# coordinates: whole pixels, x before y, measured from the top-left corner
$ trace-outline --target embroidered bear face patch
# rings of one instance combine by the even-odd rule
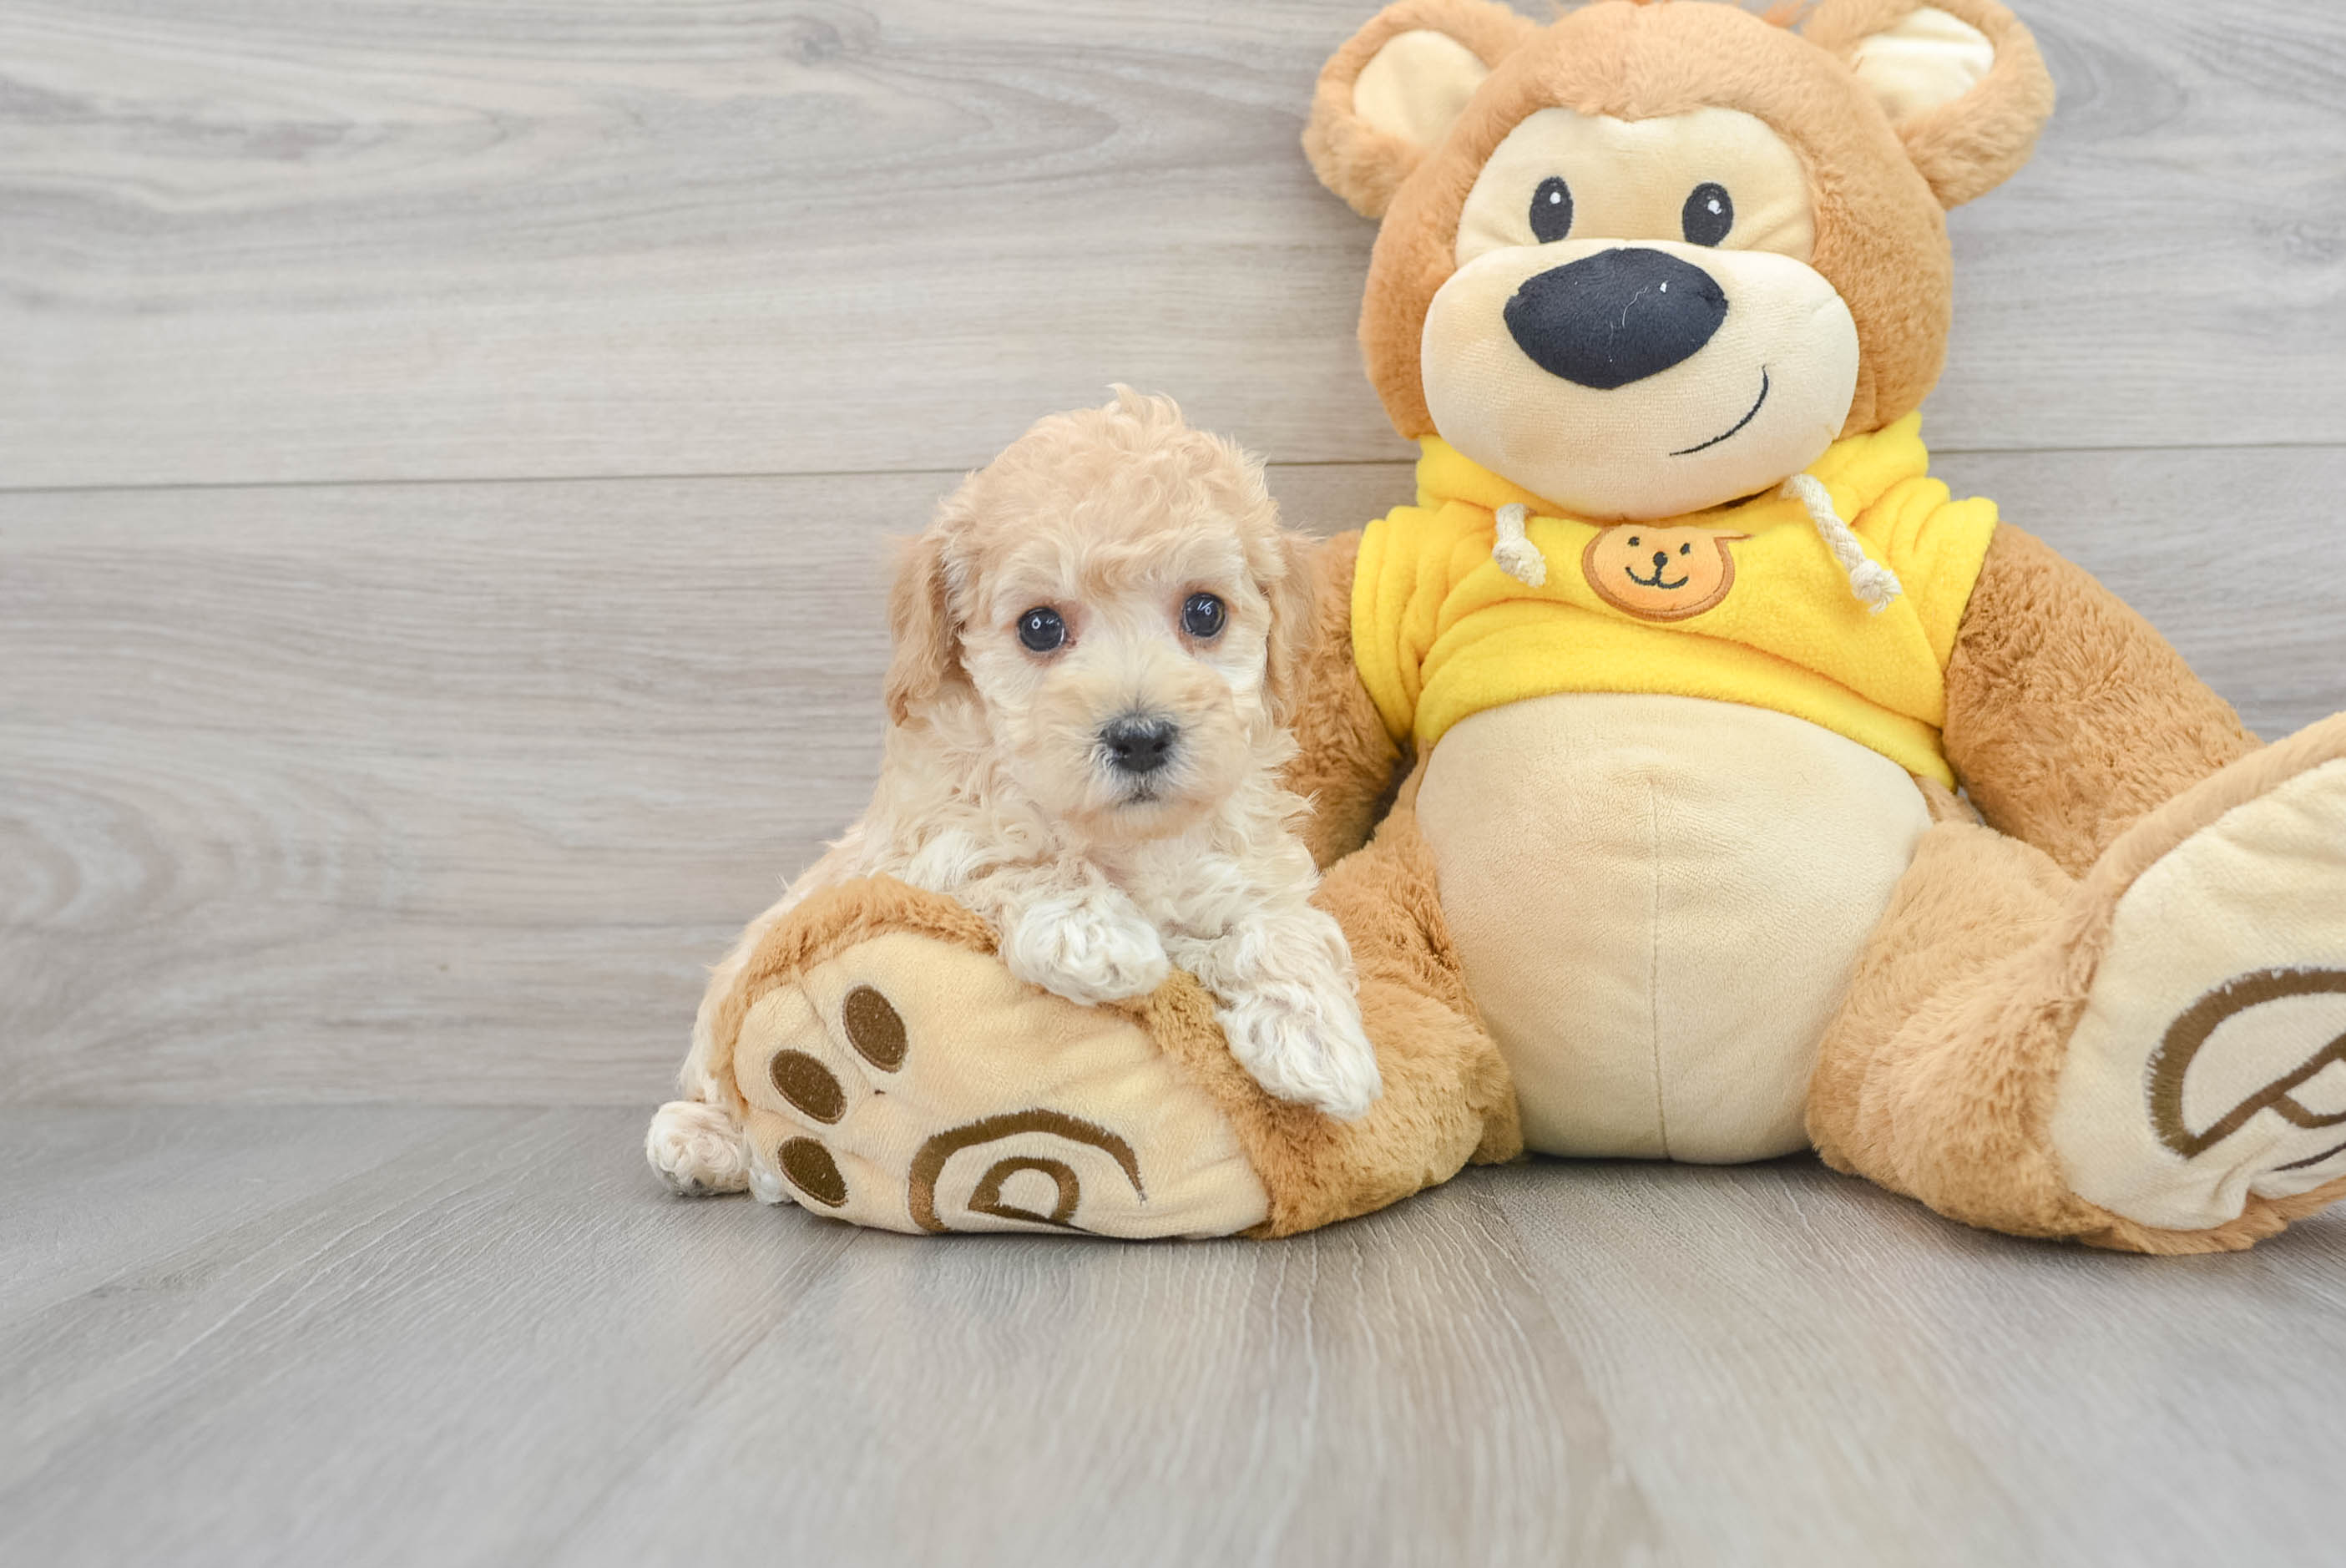
[[[1606,603],[1641,619],[1666,622],[1680,620],[1706,612],[1724,600],[1734,585],[1736,567],[1729,545],[1749,535],[1698,527],[1622,524],[1605,529],[1592,538],[1583,553],[1582,566],[1588,584]]]

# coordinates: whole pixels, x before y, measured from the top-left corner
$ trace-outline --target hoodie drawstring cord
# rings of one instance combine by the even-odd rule
[[[1814,476],[1804,473],[1788,479],[1780,494],[1801,504],[1828,548],[1848,575],[1853,595],[1873,613],[1882,614],[1903,591],[1902,585],[1893,571],[1868,557],[1855,534],[1838,514],[1828,488]],[[1547,576],[1545,557],[1525,535],[1529,507],[1517,502],[1502,506],[1494,513],[1495,536],[1491,556],[1503,571],[1529,586],[1543,586]]]
[[[1800,501],[1827,546],[1847,574],[1854,596],[1875,614],[1882,613],[1903,591],[1902,583],[1892,570],[1870,559],[1851,529],[1837,514],[1828,488],[1815,476],[1805,473],[1792,476],[1783,486],[1783,495]]]
[[[1529,586],[1537,587],[1545,584],[1546,565],[1542,553],[1527,540],[1525,529],[1529,508],[1521,503],[1504,504],[1494,513],[1496,535],[1491,556],[1503,571]]]

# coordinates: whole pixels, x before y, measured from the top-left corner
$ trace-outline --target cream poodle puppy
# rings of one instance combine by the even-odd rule
[[[1318,873],[1295,826],[1309,806],[1279,782],[1295,745],[1281,724],[1294,663],[1314,610],[1303,555],[1280,527],[1259,463],[1222,439],[1187,428],[1172,402],[1121,389],[1107,407],[1047,417],[956,490],[905,557],[890,598],[896,649],[886,684],[889,727],[878,789],[866,814],[750,926],[711,977],[680,1083],[687,1098],[661,1107],[647,1137],[650,1163],[680,1193],[733,1191],[748,1186],[747,1155],[716,1079],[729,1069],[711,1036],[714,1013],[763,936],[811,891],[877,874],[954,897],[994,925],[1006,966],[1026,982],[1085,1004],[1148,994],[1178,965],[1214,993],[1232,1054],[1269,1093],[1352,1120],[1365,1114],[1382,1085],[1361,1023],[1351,952],[1336,921],[1309,901]]]

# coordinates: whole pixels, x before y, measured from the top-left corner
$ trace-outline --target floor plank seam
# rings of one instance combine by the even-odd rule
[[[90,496],[218,492],[416,488],[717,482],[840,481],[923,478],[958,479],[974,465],[837,470],[650,471],[624,473],[498,475],[444,475],[280,480],[179,481],[152,484],[14,486],[0,482],[0,497]],[[2336,441],[2023,446],[1933,446],[1933,459],[1957,458],[2128,454],[2222,454],[2260,453],[2346,453],[2346,435]],[[1389,458],[1268,460],[1271,471],[1372,469],[1405,466],[1416,460],[1403,451]]]

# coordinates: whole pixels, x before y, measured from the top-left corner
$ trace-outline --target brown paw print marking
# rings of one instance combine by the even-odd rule
[[[2346,1112],[2326,1115],[2313,1113],[2294,1097],[2295,1091],[2337,1062],[2346,1061],[2346,1033],[2310,1055],[2300,1065],[2240,1101],[2202,1132],[2192,1132],[2184,1115],[2184,1080],[2193,1059],[2221,1025],[2241,1013],[2289,997],[2346,993],[2346,969],[2272,969],[2236,976],[2205,995],[2174,1021],[2150,1063],[2150,1108],[2154,1125],[2163,1144],[2185,1158],[2194,1158],[2236,1133],[2258,1114],[2270,1109],[2297,1127],[2311,1130],[2346,1124]],[[2281,1169],[2318,1164],[2346,1150],[2342,1145]]]
[[[892,1073],[901,1068],[908,1051],[906,1028],[900,1014],[880,992],[866,984],[851,991],[842,1004],[842,1023],[851,1044],[866,1061],[881,1070]]]
[[[845,1180],[831,1155],[820,1142],[806,1136],[788,1140],[779,1148],[779,1164],[792,1184],[803,1193],[830,1207],[843,1206],[848,1194]]]
[[[904,1177],[909,1217],[923,1230],[939,1234],[969,1227],[976,1217],[1074,1231],[1085,1228],[1081,1217],[1086,1176],[1113,1200],[1123,1198],[1118,1178],[1144,1205],[1148,1199],[1137,1155],[1127,1141],[1100,1125],[1058,1111],[1036,1107],[987,1116],[937,1133],[914,1150]],[[842,997],[834,1040],[844,1039],[843,1052],[829,1059],[805,1050],[778,1049],[765,1065],[774,1089],[799,1115],[827,1128],[849,1121],[849,1082],[863,1083],[842,1053],[849,1048],[878,1073],[897,1074],[908,1062],[910,1047],[905,1019],[879,990],[862,983]],[[845,1208],[851,1195],[847,1175],[821,1135],[800,1134],[780,1142],[773,1156],[781,1179],[811,1207]],[[858,1189],[860,1201],[881,1196]]]
[[[837,1123],[845,1111],[845,1095],[836,1077],[817,1058],[800,1051],[781,1051],[773,1057],[769,1067],[774,1087],[793,1106],[811,1119],[827,1125]]]
[[[974,1212],[1069,1228],[1081,1196],[1080,1179],[1071,1166],[1062,1161],[1033,1156],[1024,1156],[1000,1161],[989,1168],[973,1192],[968,1207]],[[1011,1205],[1003,1199],[1003,1188],[1012,1176],[1029,1171],[1047,1175],[1057,1188],[1052,1211],[1048,1215]]]
[[[1137,1197],[1146,1198],[1136,1156],[1128,1143],[1100,1126],[1060,1112],[1035,1109],[984,1118],[932,1136],[916,1153],[909,1170],[909,1205],[912,1217],[924,1230],[943,1234],[950,1228],[937,1214],[936,1186],[951,1156],[964,1150],[1020,1134],[1041,1133],[1101,1150],[1117,1164]],[[1062,1161],[1015,1155],[994,1162],[976,1184],[967,1206],[972,1211],[1070,1228],[1082,1196],[1076,1171]],[[1025,1171],[1038,1171],[1052,1177],[1058,1190],[1052,1212],[1047,1215],[1005,1204],[1001,1194],[1009,1178]]]

